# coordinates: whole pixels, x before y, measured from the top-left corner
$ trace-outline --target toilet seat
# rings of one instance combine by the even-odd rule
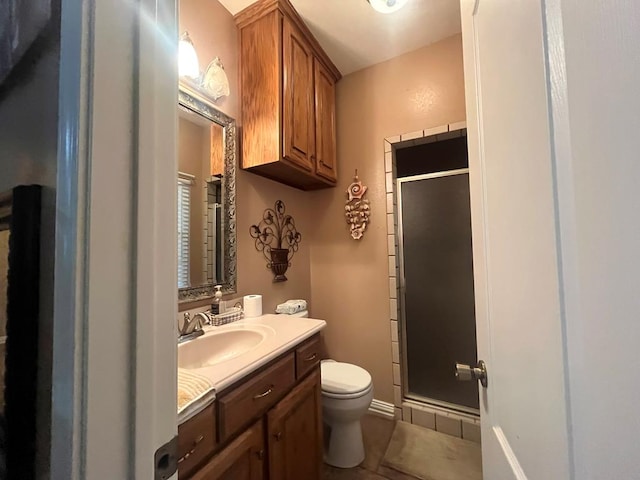
[[[364,369],[352,364],[340,362],[323,362],[321,365],[321,372],[322,394],[327,397],[348,399],[361,397],[368,394],[372,388],[372,384],[371,375]]]
[[[338,394],[330,393],[322,390],[322,396],[324,397],[336,399],[342,399],[346,400],[351,399],[355,399],[366,396],[372,391],[373,387],[372,386],[362,391],[354,393],[348,394]]]

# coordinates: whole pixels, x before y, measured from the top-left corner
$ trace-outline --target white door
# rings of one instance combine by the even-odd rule
[[[177,304],[176,217],[176,175],[177,29],[176,0],[85,1],[62,0],[61,20],[58,155],[57,173],[53,348],[53,374],[50,477],[54,479],[132,479],[177,478],[172,460],[155,461],[155,451],[176,437],[176,321]],[[158,476],[154,465],[166,466]]]
[[[515,479],[561,480],[570,478],[562,315],[562,299],[559,287],[557,215],[555,198],[545,57],[543,2],[530,0],[461,0],[461,7],[468,129],[478,348],[478,358],[487,362],[488,386],[480,390],[484,479],[490,480]]]

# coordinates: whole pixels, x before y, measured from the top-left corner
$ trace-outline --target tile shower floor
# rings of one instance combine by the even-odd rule
[[[397,426],[395,421],[372,415],[365,415],[362,420],[362,424],[366,458],[360,466],[350,469],[340,469],[325,465],[324,480],[481,480],[480,445],[430,430],[400,422]],[[434,460],[424,450],[432,452],[438,450],[445,454]]]

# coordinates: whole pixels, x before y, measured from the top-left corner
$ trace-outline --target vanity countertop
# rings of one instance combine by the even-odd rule
[[[221,391],[323,329],[326,325],[325,320],[293,317],[286,315],[269,314],[258,317],[246,319],[218,327],[204,327],[205,334],[178,346],[178,367],[206,377],[214,386],[216,393]]]

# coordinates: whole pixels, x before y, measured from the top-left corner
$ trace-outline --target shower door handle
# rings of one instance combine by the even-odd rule
[[[465,364],[456,363],[455,368],[455,375],[458,381],[467,381],[476,380],[480,381],[481,385],[486,388],[488,386],[488,382],[486,365],[484,361],[480,360],[475,368]]]

